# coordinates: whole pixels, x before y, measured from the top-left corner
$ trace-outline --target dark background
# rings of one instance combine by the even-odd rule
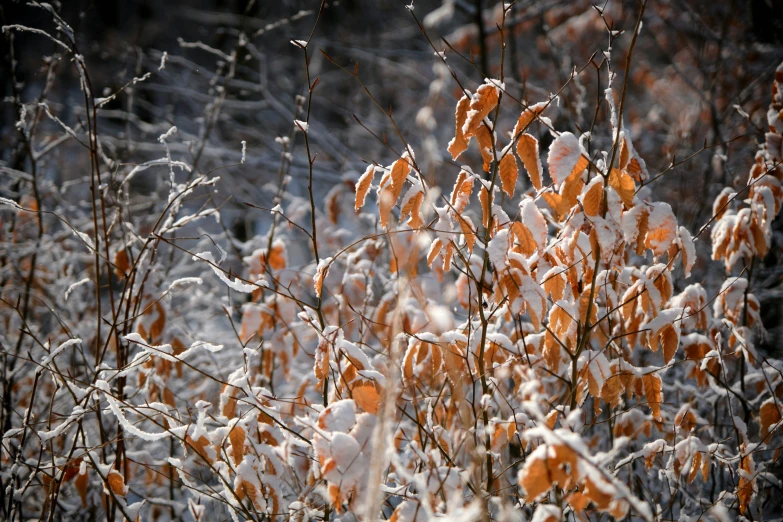
[[[319,1],[127,1],[65,1],[52,4],[74,31],[97,96],[113,94],[135,78],[152,71],[151,77],[128,88],[104,107],[98,124],[101,144],[117,172],[165,153],[157,138],[175,124],[180,132],[171,140],[172,156],[196,165],[199,172],[239,163],[242,139],[248,143],[247,164],[224,169],[222,212],[240,240],[265,232],[265,219],[242,203],[269,205],[280,181],[281,149],[278,136],[294,136],[288,187],[293,195],[304,195],[308,171],[301,136],[292,133],[298,95],[307,94],[303,51],[289,41],[307,38],[316,22]],[[431,41],[466,88],[474,89],[485,76],[500,77],[499,9],[487,0],[414,1],[412,13],[398,0],[328,2],[308,50],[311,78],[320,77],[313,99],[310,136],[316,159],[314,177],[320,197],[337,184],[354,182],[369,160],[388,165],[402,147],[392,126],[352,75],[354,70],[380,106],[393,109],[394,120],[431,180],[449,187],[461,162],[477,162],[474,149],[453,164],[444,149],[454,132],[453,107],[462,92],[438,58],[417,22],[422,22]],[[694,231],[709,219],[713,199],[723,186],[742,186],[764,131],[772,73],[783,57],[783,0],[721,1],[649,1],[632,63],[625,123],[651,174],[708,147],[649,187],[657,197],[671,203],[680,223]],[[607,29],[589,1],[531,1],[517,1],[506,24],[505,80],[508,92],[533,104],[560,90],[574,68],[582,69],[593,56],[597,64],[608,43]],[[0,163],[24,171],[27,156],[13,126],[20,116],[15,99],[34,107],[46,82],[46,60],[59,50],[40,35],[15,32],[13,42],[7,34],[0,38],[2,107],[0,114]],[[559,107],[551,114],[556,127],[580,133],[590,127],[595,114],[594,144],[606,148],[609,133],[606,106],[595,113],[595,105],[606,87],[606,76],[589,67],[561,93]],[[772,250],[754,275],[753,283],[770,336],[765,341],[766,350],[776,350],[783,331],[781,228],[777,223]],[[84,121],[84,100],[75,66],[61,55],[46,101],[53,113],[72,128]],[[57,183],[76,183],[88,173],[87,152],[71,139],[50,152],[42,164],[43,175]],[[631,34],[640,7],[637,1],[609,2],[604,12],[611,28],[626,31],[616,38],[611,61],[619,74],[614,87],[622,86]],[[23,1],[2,0],[0,23],[20,24],[56,33],[50,14]],[[700,241],[696,278],[710,289],[722,278],[722,265],[709,262],[709,243]],[[159,193],[166,174],[146,174],[134,178],[135,194],[142,199]],[[237,69],[230,78],[220,58],[201,49],[182,47],[180,42],[201,42],[226,54],[237,53]],[[43,148],[63,132],[44,116],[36,147]],[[452,13],[435,21],[428,14],[451,4]],[[157,73],[162,51],[170,55],[165,69]],[[478,12],[483,16],[483,38],[477,27]],[[336,67],[320,51],[348,70]],[[203,124],[215,113],[214,125]],[[540,133],[545,147],[550,136]],[[11,44],[16,65],[11,67]]]

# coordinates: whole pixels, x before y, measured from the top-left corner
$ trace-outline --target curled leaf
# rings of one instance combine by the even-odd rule
[[[357,211],[363,207],[365,203],[366,197],[371,185],[375,171],[375,166],[371,164],[367,168],[364,173],[359,179],[356,184],[356,188],[355,192],[356,196],[355,201],[355,210]]]
[[[456,160],[468,147],[468,141],[463,132],[463,128],[467,115],[468,110],[470,106],[470,98],[464,95],[459,101],[456,108],[455,121],[456,119],[456,128],[455,137],[448,143],[448,150],[451,155],[453,160]]]

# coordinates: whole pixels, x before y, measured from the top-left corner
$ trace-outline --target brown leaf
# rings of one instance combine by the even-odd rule
[[[465,170],[461,170],[458,176],[452,191],[450,202],[454,209],[459,213],[463,211],[469,203],[472,192],[474,181]]]
[[[391,181],[391,186],[395,195],[395,201],[401,194],[404,183],[412,169],[412,164],[405,153],[401,158],[397,160],[392,164],[390,173]]]
[[[555,218],[559,221],[563,219],[568,212],[569,208],[565,202],[563,197],[559,194],[551,192],[545,192],[540,195],[549,206],[553,212]]]
[[[539,147],[538,140],[530,134],[522,134],[517,143],[517,152],[527,172],[533,186],[539,191],[542,187],[541,164],[539,154]]]
[[[269,253],[269,258],[267,262],[268,266],[277,271],[284,269],[286,266],[286,259],[285,244],[281,241],[279,242],[275,241]]]
[[[125,279],[131,268],[131,266],[126,247],[121,247],[116,253],[114,259],[114,271],[118,278],[121,280]]]
[[[65,467],[65,472],[62,479],[63,482],[67,482],[77,476],[80,470],[81,466],[82,458],[77,458],[68,463]]]
[[[326,198],[325,206],[327,211],[327,215],[329,220],[332,224],[337,224],[338,222],[342,207],[340,203],[340,196],[342,192],[341,190],[336,190],[334,191],[330,191]]]
[[[525,498],[531,501],[547,491],[548,491],[552,484],[551,478],[549,473],[547,460],[540,458],[535,459],[529,459],[520,474],[519,482],[525,492]]]
[[[754,463],[752,458],[752,454],[748,454],[741,457],[740,470],[744,473],[740,473],[740,478],[736,493],[739,504],[739,512],[744,515],[752,497],[754,488]],[[743,453],[744,451],[744,444],[743,446]]]
[[[673,325],[666,325],[659,334],[659,336],[663,350],[664,362],[668,365],[677,350],[679,343],[679,337]]]
[[[469,217],[457,214],[458,221],[460,225],[462,231],[465,238],[466,244],[468,251],[472,253],[476,240],[475,226],[472,222]]]
[[[476,132],[476,136],[479,146],[483,162],[483,166],[482,167],[484,171],[489,172],[493,158],[493,153],[494,137],[485,124],[482,123],[478,128]]]
[[[781,414],[774,398],[771,398],[762,404],[759,411],[759,419],[761,434],[761,438],[766,438],[769,432],[769,428],[781,420]]]
[[[479,199],[481,204],[482,210],[482,220],[484,228],[489,228],[490,215],[489,192],[483,185],[479,194]]]
[[[702,453],[696,452],[693,456],[688,479],[688,483],[692,483],[700,470],[702,458]]]
[[[232,455],[235,465],[238,465],[243,460],[244,452],[244,445],[246,436],[245,431],[241,426],[235,425],[229,433],[229,439],[232,449]]]
[[[388,221],[391,211],[395,204],[396,198],[390,183],[380,189],[379,188],[378,200],[380,223],[381,227],[387,227]]]
[[[600,215],[603,201],[603,182],[598,183],[594,183],[583,196],[582,203],[585,213],[589,216],[594,217]]]
[[[154,307],[158,314],[156,318],[150,327],[150,340],[154,343],[159,340],[165,327],[166,323],[166,313],[164,309],[159,302],[156,301]]]
[[[621,378],[615,374],[604,381],[601,391],[601,396],[612,408],[618,405],[620,401],[620,397],[625,390]]]
[[[76,489],[80,496],[83,508],[87,508],[87,488],[89,484],[89,478],[86,470],[85,473],[77,475],[74,481],[74,485]]]
[[[644,237],[644,247],[650,249],[657,256],[663,255],[667,250],[677,236],[677,222],[676,218],[668,205],[663,203],[657,203],[656,208],[651,214],[647,216],[647,231]]]
[[[651,408],[653,417],[658,420],[661,419],[661,405],[663,401],[661,378],[655,374],[645,374],[642,378],[644,391],[647,401],[648,406]]]
[[[508,151],[499,162],[499,174],[501,181],[503,190],[509,197],[513,197],[518,175],[518,169],[516,160],[512,152]]]
[[[436,238],[433,242],[429,251],[427,259],[427,265],[431,267],[432,263],[440,252],[442,248],[442,242],[440,238]]]
[[[693,428],[697,426],[697,419],[690,406],[689,406],[677,413],[675,420],[675,425],[680,431],[683,437],[688,436]]]
[[[625,169],[628,174],[635,180],[641,182],[642,180],[643,169],[642,168],[638,158],[632,157]]]
[[[564,276],[559,274],[550,277],[543,282],[543,285],[545,292],[551,295],[553,302],[562,299],[564,295],[565,286],[566,282]]]
[[[513,131],[513,136],[516,136],[521,133],[526,132],[531,122],[535,119],[537,115],[541,114],[545,108],[549,105],[549,102],[540,102],[529,106],[522,112],[517,122]]]
[[[356,196],[355,201],[355,211],[357,211],[363,207],[365,203],[367,192],[368,194],[375,172],[375,165],[370,164],[357,182],[355,192]]]
[[[402,208],[400,214],[400,221],[402,222],[405,217],[409,215],[409,219],[407,223],[412,229],[416,229],[421,228],[424,224],[421,217],[420,210],[421,205],[423,202],[424,196],[423,192],[417,192],[414,196],[410,197]]]
[[[321,295],[324,279],[327,275],[330,263],[319,263],[319,266],[317,268],[316,273],[313,279],[314,287],[315,292],[317,297],[321,298]]]
[[[222,407],[221,414],[229,419],[236,418],[237,397],[239,393],[240,389],[234,386],[231,387],[231,392],[227,393],[226,390],[229,385],[225,385],[221,394],[221,396],[226,397],[225,402]]]
[[[649,213],[645,207],[641,214],[641,216],[639,220],[638,231],[636,250],[636,255],[643,255],[645,248],[645,242],[644,240],[647,234],[649,227],[648,228],[649,220]]]
[[[124,479],[122,475],[116,470],[111,470],[107,477],[107,482],[109,487],[114,495],[121,497],[125,497],[127,490],[125,486]]]
[[[408,382],[413,379],[413,370],[415,362],[417,351],[417,345],[415,344],[408,347],[403,357],[402,366],[402,371],[403,379]]]
[[[547,366],[551,371],[556,373],[558,371],[561,357],[561,346],[550,332],[546,331],[545,333],[544,346],[542,350],[542,354]]]
[[[530,256],[537,250],[537,246],[531,232],[523,223],[515,221],[511,225],[511,231],[516,238],[521,248],[525,255]]]
[[[456,107],[456,115],[455,113],[456,126],[455,137],[448,143],[448,150],[451,155],[453,160],[456,160],[458,156],[468,148],[468,142],[462,130],[466,119],[468,110],[470,106],[470,98],[464,95],[459,101]]]
[[[368,413],[377,414],[378,410],[379,410],[381,397],[376,388],[372,383],[367,383],[360,385],[354,386],[351,391],[351,395],[355,403],[363,410]]]
[[[470,109],[467,113],[465,122],[462,129],[464,136],[468,140],[477,133],[479,126],[485,117],[497,106],[499,99],[499,89],[495,86],[491,84],[485,83],[477,89],[477,92],[471,97],[470,104]]]
[[[619,155],[618,164],[620,169],[624,169],[628,163],[630,157],[630,153],[628,145],[626,143],[627,138],[624,134],[619,146]]]
[[[412,163],[405,152],[402,157],[393,163],[389,171],[385,173],[381,180],[378,190],[378,200],[380,223],[382,227],[386,227],[392,209],[396,203],[400,196],[406,179],[412,168]]]
[[[212,460],[207,450],[210,444],[209,440],[205,435],[200,436],[198,440],[194,440],[190,435],[186,435],[185,440],[185,446],[190,448],[203,457],[207,462],[212,463]]]
[[[762,228],[759,224],[757,219],[754,218],[750,224],[751,235],[753,240],[752,242],[754,251],[760,259],[765,257],[768,249],[767,242]]]
[[[454,245],[453,241],[449,241],[446,245],[445,250],[443,254],[443,270],[447,271],[450,270],[451,264],[452,259],[454,251]]]
[[[573,207],[577,204],[578,197],[581,193],[585,184],[582,178],[582,171],[585,169],[577,170],[576,167],[563,183],[560,193],[562,197],[562,205],[565,215]]]
[[[633,201],[635,190],[635,185],[633,179],[626,173],[618,169],[612,169],[609,176],[608,183],[618,194],[626,207],[629,208],[633,205]]]

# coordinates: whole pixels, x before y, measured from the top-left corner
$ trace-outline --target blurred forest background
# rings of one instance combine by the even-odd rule
[[[297,108],[296,97],[306,93],[302,52],[290,40],[306,38],[318,14],[319,2],[174,1],[158,2],[131,0],[122,2],[66,1],[57,6],[75,33],[93,80],[106,96],[158,66],[165,51],[168,55],[165,69],[132,86],[103,106],[99,121],[102,147],[118,163],[159,156],[163,148],[156,138],[175,124],[182,139],[171,150],[191,157],[198,172],[239,162],[242,140],[247,141],[248,161],[242,168],[229,168],[233,192],[221,209],[240,240],[266,229],[264,217],[247,211],[245,200],[261,206],[270,202],[281,177],[281,137],[291,135]],[[630,110],[626,114],[638,150],[652,172],[661,172],[672,163],[701,152],[652,185],[662,199],[670,201],[681,223],[690,228],[709,219],[711,199],[726,182],[743,180],[756,148],[750,144],[763,138],[769,80],[783,53],[783,1],[779,0],[651,2],[647,14],[629,85]],[[444,152],[453,131],[453,107],[461,92],[423,34],[422,27],[436,49],[444,52],[462,81],[479,82],[485,77],[499,77],[499,5],[485,1],[414,1],[412,10],[396,0],[340,1],[327,3],[312,46],[359,76],[383,108],[391,107],[406,139],[420,146],[431,181],[452,173]],[[606,29],[592,1],[516,1],[509,25],[505,79],[508,89],[533,104],[560,90],[575,67],[581,71],[606,41]],[[313,52],[310,75],[321,79],[313,104],[310,134],[318,152],[315,180],[321,195],[338,183],[353,183],[362,169],[385,149],[379,137],[394,131],[353,77],[330,63],[322,53]],[[47,80],[47,57],[55,45],[40,36],[22,33],[14,36],[15,73],[11,75],[9,38],[2,38],[2,162],[19,170],[26,152],[11,130],[16,119],[13,80],[21,98],[34,100]],[[602,88],[594,71],[586,69],[562,92],[556,124],[579,132],[607,116],[589,111]],[[83,98],[74,68],[59,64],[47,98],[52,112],[70,126],[84,120]],[[760,292],[764,323],[775,339],[781,339],[783,319],[782,263],[770,258],[759,275],[767,292]],[[44,175],[58,183],[77,183],[89,160],[72,140],[52,148]],[[48,13],[15,0],[2,4],[2,22],[52,28]],[[631,26],[637,13],[635,2],[608,2],[604,15],[618,28]],[[293,177],[289,189],[297,197],[306,193],[307,162],[301,155],[293,154],[286,171]],[[154,196],[156,179],[137,177],[135,194]],[[235,71],[222,58],[237,53]],[[624,62],[620,53],[615,66],[622,72]],[[621,54],[628,43],[621,37]]]
[[[106,96],[152,70],[151,78],[131,85],[101,108],[99,126],[101,146],[116,165],[160,156],[163,148],[156,138],[175,124],[181,138],[171,145],[172,153],[188,156],[198,173],[240,161],[242,139],[247,142],[247,164],[222,172],[231,177],[231,200],[219,201],[224,218],[240,241],[266,229],[268,217],[249,211],[243,201],[269,207],[284,170],[292,179],[288,188],[295,197],[306,194],[307,160],[294,152],[281,163],[281,136],[295,137],[287,152],[303,145],[293,134],[293,121],[299,112],[296,96],[306,94],[303,53],[290,40],[307,38],[321,5],[316,1],[70,1],[56,3],[65,21],[71,25],[95,84]],[[692,156],[650,186],[657,196],[671,203],[680,223],[692,229],[709,219],[711,202],[722,186],[743,182],[758,142],[763,140],[770,79],[783,54],[783,0],[685,1],[650,1],[629,80],[627,122],[638,150],[653,174]],[[499,4],[485,0],[414,1],[411,5],[397,0],[341,0],[327,3],[309,49],[320,50],[360,78],[383,108],[391,107],[407,141],[417,145],[429,179],[451,183],[454,170],[444,153],[453,132],[453,106],[462,92],[432,48],[443,51],[462,82],[480,83],[484,77],[500,77]],[[512,4],[504,76],[508,91],[533,104],[560,90],[574,69],[582,71],[561,93],[554,124],[578,133],[606,120],[605,112],[592,113],[606,83],[587,65],[606,42],[606,28],[598,10],[617,29],[632,27],[638,10],[635,2],[548,1],[524,0]],[[318,156],[315,166],[316,192],[325,195],[334,184],[353,183],[366,164],[384,154],[384,136],[394,132],[352,75],[336,67],[320,52],[311,52],[311,76],[321,76],[313,101],[310,135]],[[17,120],[15,96],[33,103],[47,81],[48,59],[55,45],[39,35],[20,33],[0,39],[2,104],[0,162],[21,171],[27,153],[12,129]],[[777,236],[757,276],[764,323],[770,332],[764,346],[772,349],[783,337],[783,265]],[[83,98],[73,66],[55,64],[47,99],[51,112],[71,127],[84,121]],[[74,140],[64,140],[50,118],[42,122],[60,142],[46,153],[45,176],[55,182],[77,184],[90,158]],[[0,22],[54,29],[48,14],[21,1],[5,0],[0,11]],[[134,178],[141,211],[159,189],[154,177]],[[630,35],[619,35],[615,67],[622,73]],[[229,67],[225,57],[237,53],[236,67]],[[697,266],[697,272],[709,279],[709,266]],[[164,51],[167,55],[166,68],[157,72]]]

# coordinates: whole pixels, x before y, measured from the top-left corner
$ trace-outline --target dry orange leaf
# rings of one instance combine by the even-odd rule
[[[545,292],[551,295],[554,302],[563,298],[566,282],[563,275],[557,274],[546,279],[543,283],[543,285]]]
[[[476,240],[475,226],[469,217],[457,214],[458,220],[462,231],[465,238],[466,244],[468,251],[472,253]]]
[[[403,156],[392,164],[390,173],[391,185],[395,195],[395,200],[400,196],[404,183],[412,169],[412,164],[406,154],[403,154]]]
[[[131,268],[130,260],[129,259],[126,248],[123,247],[117,251],[114,258],[114,271],[118,278],[121,280],[124,280]]]
[[[608,181],[609,185],[617,192],[626,207],[629,208],[633,205],[633,201],[635,190],[635,185],[632,177],[621,170],[613,168],[610,173]]]
[[[156,318],[150,327],[149,335],[153,343],[160,339],[161,336],[166,324],[166,314],[165,310],[160,303],[156,301],[154,307],[158,314]]]
[[[694,481],[701,468],[702,454],[697,451],[693,456],[688,479],[688,482],[691,483]]]
[[[394,195],[394,190],[389,179],[389,175],[388,173],[384,175],[378,188],[378,214],[381,219],[381,226],[385,227],[389,220],[389,216],[394,205],[397,201],[397,196]]]
[[[546,331],[545,335],[544,346],[542,350],[542,355],[549,369],[555,373],[558,371],[561,357],[561,346],[550,332]]]
[[[87,508],[87,488],[89,484],[89,478],[86,470],[84,474],[78,474],[74,481],[74,485],[76,489],[80,496],[83,508]]]
[[[740,480],[738,485],[736,494],[739,501],[739,512],[744,515],[752,497],[754,488],[754,464],[751,453],[741,457],[740,470]],[[743,444],[743,453],[745,450]]]
[[[469,176],[467,172],[463,170],[461,170],[454,185],[451,196],[450,201],[451,204],[458,213],[462,212],[468,205],[472,192],[474,180],[472,176]]]
[[[766,438],[769,432],[769,428],[781,420],[781,413],[773,397],[762,404],[759,411],[759,419],[761,434],[762,438]]]
[[[427,265],[431,267],[432,263],[440,252],[442,248],[442,242],[440,238],[436,238],[433,242],[427,257]]]
[[[539,191],[542,187],[541,164],[540,160],[538,139],[527,133],[520,135],[517,145],[517,152],[527,172],[533,186]]]
[[[515,136],[522,132],[525,132],[537,115],[542,113],[545,108],[549,105],[549,102],[540,102],[529,106],[522,112],[517,122],[513,131],[513,136]]]
[[[314,289],[317,297],[321,298],[322,287],[330,265],[331,257],[327,260],[325,259],[321,261],[318,266],[313,280],[314,284]]]
[[[124,479],[122,475],[116,470],[111,470],[107,477],[107,482],[109,487],[114,495],[122,497],[125,497],[127,490],[125,486]]]
[[[491,164],[493,160],[493,151],[494,137],[485,124],[482,123],[478,128],[475,134],[478,142],[483,162],[482,167],[484,171],[489,172]]]
[[[540,195],[550,207],[554,214],[555,218],[559,221],[564,218],[570,208],[565,201],[563,197],[559,194],[551,192],[546,192]]]
[[[601,391],[601,396],[612,408],[618,405],[620,401],[620,397],[625,390],[622,381],[618,375],[611,375],[603,384]]]
[[[489,192],[483,185],[479,194],[479,199],[481,204],[482,210],[482,216],[483,226],[488,229],[489,225],[490,215]]]
[[[661,419],[661,405],[663,401],[662,388],[662,382],[660,377],[655,374],[645,374],[642,378],[644,391],[647,401],[648,406],[650,407],[654,418],[657,419]]]
[[[530,256],[537,250],[537,246],[530,230],[521,222],[516,221],[511,224],[511,231],[516,238],[524,254]]]
[[[518,175],[518,168],[516,160],[512,152],[509,150],[500,161],[499,166],[499,174],[501,181],[503,190],[509,197],[513,197]]]
[[[603,197],[603,182],[597,182],[591,185],[585,194],[584,194],[582,202],[585,213],[589,216],[593,217],[598,216],[601,212]]]
[[[243,460],[244,452],[244,444],[246,436],[245,431],[241,426],[235,425],[229,433],[229,439],[232,449],[232,454],[235,465],[238,465]]]
[[[675,353],[679,344],[679,337],[675,329],[672,325],[666,325],[659,334],[659,338],[663,349],[664,360],[665,364],[669,364]]]
[[[499,89],[495,86],[486,82],[476,90],[478,91],[470,98],[470,109],[467,113],[465,122],[462,128],[464,136],[468,140],[477,133],[479,126],[485,117],[497,106],[499,99]]]
[[[576,167],[569,176],[565,180],[561,188],[560,193],[562,197],[562,202],[564,213],[568,213],[569,210],[577,204],[578,197],[581,193],[585,184],[582,178],[582,172],[584,169],[579,170]]]
[[[456,107],[456,115],[455,113],[456,126],[455,137],[448,143],[448,150],[451,155],[453,160],[456,160],[458,156],[468,148],[468,141],[463,132],[463,128],[467,115],[468,110],[470,106],[470,98],[464,95],[459,101]]]
[[[421,217],[420,211],[421,205],[423,202],[424,196],[423,192],[417,192],[414,196],[410,197],[403,206],[400,213],[400,222],[402,222],[405,217],[409,217],[407,224],[413,229],[421,228],[424,224]]]
[[[357,182],[355,192],[356,196],[355,201],[355,211],[357,211],[363,207],[365,203],[367,192],[368,194],[375,172],[375,165],[370,164]]]
[[[540,459],[530,459],[524,467],[520,477],[519,483],[525,491],[526,499],[531,501],[547,491],[548,491],[552,483],[549,472],[547,460],[539,458]]]
[[[207,449],[210,443],[206,436],[202,435],[198,440],[194,440],[190,435],[186,435],[185,440],[185,445],[193,449],[197,453],[203,457],[207,462],[212,463],[212,460],[208,454]]]
[[[618,164],[620,169],[624,169],[627,165],[630,158],[630,151],[628,146],[626,143],[627,138],[624,134],[619,145],[619,155]]]
[[[286,266],[286,259],[285,244],[281,241],[275,241],[269,253],[268,265],[274,270],[277,271],[284,269]]]
[[[381,397],[376,388],[372,383],[365,384],[354,386],[351,392],[351,395],[356,404],[367,413],[375,414],[379,411]]]

